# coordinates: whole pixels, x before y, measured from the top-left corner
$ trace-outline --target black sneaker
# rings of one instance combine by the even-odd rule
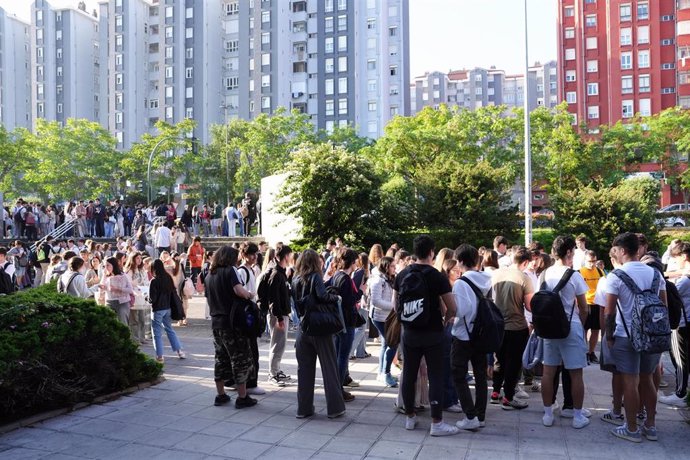
[[[291,376],[287,375],[281,370],[275,376],[277,380],[284,382],[290,382],[292,380]]]
[[[225,404],[231,401],[231,397],[228,395],[224,393],[224,394],[216,396],[214,402],[214,406],[220,406]]]
[[[258,400],[254,399],[247,395],[243,398],[239,397],[236,399],[235,406],[236,409],[239,409],[251,407],[257,404]]]

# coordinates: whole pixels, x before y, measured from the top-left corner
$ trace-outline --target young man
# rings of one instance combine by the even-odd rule
[[[444,324],[452,322],[456,313],[456,303],[448,280],[433,266],[435,243],[429,236],[423,235],[415,238],[413,244],[413,251],[417,259],[415,263],[402,270],[395,280],[392,302],[396,311],[405,310],[408,306],[399,304],[399,294],[405,285],[407,275],[414,270],[422,272],[428,293],[429,305],[423,305],[423,308],[429,308],[429,320],[425,327],[414,328],[404,322],[401,342],[405,363],[403,369],[402,392],[405,410],[407,416],[405,426],[409,430],[413,430],[417,424],[415,408],[415,385],[422,356],[426,360],[429,383],[429,396],[432,421],[430,432],[431,436],[445,436],[459,433],[458,428],[444,422],[442,411],[444,390],[443,373],[443,336]],[[447,310],[444,318],[439,299],[443,300]]]
[[[616,369],[622,374],[626,424],[612,430],[613,435],[639,444],[643,435],[649,440],[658,440],[655,422],[657,396],[653,380],[653,374],[659,362],[661,354],[653,354],[637,352],[633,348],[626,329],[630,330],[632,321],[632,311],[635,306],[635,298],[631,291],[614,272],[607,276],[607,301],[605,317],[606,338]],[[648,290],[655,286],[662,303],[667,304],[665,284],[657,271],[653,268],[639,262],[638,254],[639,244],[638,237],[633,233],[625,233],[616,237],[613,243],[618,261],[623,264],[620,270],[626,273],[641,290]],[[637,426],[637,414],[641,406],[646,408],[647,418],[641,427]]]
[[[201,244],[201,238],[197,236],[194,239],[192,245],[188,249],[187,253],[190,264],[191,270],[191,276],[192,282],[196,285],[198,276],[201,272],[201,269],[204,262],[204,257],[205,251]]]
[[[567,337],[562,339],[544,339],[544,372],[542,380],[542,399],[544,406],[544,415],[542,419],[544,426],[552,426],[554,422],[553,409],[554,379],[557,369],[561,364],[569,372],[571,381],[571,393],[574,407],[572,425],[576,429],[583,428],[589,424],[589,419],[583,414],[584,388],[582,369],[587,366],[586,354],[587,350],[585,342],[583,324],[587,317],[587,304],[585,295],[588,289],[587,284],[577,270],[570,278],[564,287],[558,292],[566,314],[570,322],[570,331]],[[569,236],[559,236],[553,241],[552,254],[555,260],[554,265],[545,271],[544,278],[547,289],[552,290],[556,287],[569,269],[571,269],[573,256],[576,245],[575,240]]]
[[[171,243],[171,232],[167,225],[163,224],[157,228],[154,238],[154,244],[157,249],[159,255],[164,251],[170,251]]]
[[[676,279],[675,283],[679,293],[683,302],[683,310],[678,328],[672,333],[672,346],[670,355],[675,369],[676,379],[676,384],[675,391],[669,395],[658,397],[661,403],[678,407],[687,407],[686,397],[687,393],[690,361],[690,312],[690,277],[683,276]],[[679,270],[684,271],[690,268],[690,243],[681,243],[679,250],[680,254],[676,258],[676,264]]]
[[[269,372],[268,383],[278,386],[283,386],[292,379],[281,370],[281,361],[284,353],[287,340],[287,326],[288,318],[291,312],[290,301],[290,289],[286,272],[289,256],[292,252],[291,248],[285,244],[277,248],[275,256],[275,267],[270,275],[268,282],[269,322],[270,340],[269,357]]]
[[[584,266],[587,256],[586,239],[582,234],[576,238],[576,248],[573,255],[573,270],[579,270]]]
[[[505,334],[501,348],[496,354],[493,379],[493,391],[491,395],[491,404],[500,404],[504,410],[522,409],[528,406],[526,402],[514,397],[522,365],[522,356],[529,337],[528,325],[525,316],[525,309],[530,310],[530,302],[534,292],[533,284],[524,271],[532,260],[531,254],[527,248],[519,247],[514,252],[512,265],[495,270],[492,275],[492,284],[494,300],[504,317],[505,323]],[[500,394],[502,388],[504,393],[502,399]]]
[[[588,340],[588,348],[587,359],[589,363],[600,364],[595,352],[596,346],[598,342],[600,330],[600,306],[595,303],[595,294],[599,280],[604,276],[604,273],[596,267],[597,257],[595,251],[587,250],[585,253],[584,266],[578,269],[588,287],[586,295],[586,300],[589,314],[584,325],[585,338],[587,334],[587,331],[591,330],[590,336]]]
[[[498,257],[499,267],[506,267],[510,266],[512,262],[510,258],[507,254],[508,250],[508,239],[501,235],[495,237],[493,244],[494,251],[497,251]]]
[[[455,250],[455,258],[459,264],[463,279],[456,280],[453,287],[453,292],[457,306],[456,316],[452,329],[451,367],[455,385],[462,409],[467,417],[455,424],[459,429],[474,430],[484,426],[487,401],[487,352],[475,350],[469,334],[473,331],[473,323],[476,318],[479,299],[469,283],[473,284],[486,296],[491,289],[491,277],[489,273],[477,271],[480,259],[477,249],[464,243]],[[475,383],[476,401],[473,401],[467,378],[468,365],[471,361]]]

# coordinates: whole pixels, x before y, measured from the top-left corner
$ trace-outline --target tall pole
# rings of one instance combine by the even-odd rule
[[[151,196],[151,173],[152,159],[154,158],[155,154],[160,146],[164,141],[173,139],[180,140],[178,137],[172,136],[167,136],[160,139],[154,147],[151,152],[148,161],[147,173],[148,195],[148,203],[150,206],[152,197]]]
[[[524,0],[524,28],[525,50],[525,67],[524,94],[523,98],[524,108],[524,133],[525,143],[524,147],[525,175],[524,193],[525,241],[525,245],[529,246],[532,241],[532,182],[531,149],[530,117],[529,98],[529,68],[528,45],[528,28],[527,5],[527,0]]]
[[[228,114],[227,116],[228,107],[225,102],[223,106],[225,115],[224,120],[225,118],[225,152],[226,174],[226,204],[229,205],[230,203],[230,184],[229,165],[228,142],[229,127],[228,126]]]

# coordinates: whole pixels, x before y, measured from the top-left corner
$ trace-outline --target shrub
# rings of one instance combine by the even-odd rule
[[[6,422],[39,412],[68,406],[129,387],[140,382],[153,380],[161,374],[162,366],[141,352],[131,338],[129,329],[118,321],[114,312],[94,302],[56,293],[55,283],[0,298],[0,418],[0,422]]]

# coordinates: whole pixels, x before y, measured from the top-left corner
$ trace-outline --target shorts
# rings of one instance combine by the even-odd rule
[[[597,305],[588,305],[589,309],[589,314],[586,320],[584,327],[585,330],[601,330],[600,323],[600,311],[601,307]]]
[[[613,373],[618,373],[615,363],[614,363],[610,348],[609,348],[607,340],[602,335],[601,341],[600,358],[599,356],[600,370]]]
[[[587,361],[586,356],[588,348],[584,338],[584,331],[582,325],[578,322],[571,322],[571,328],[568,337],[561,339],[544,339],[544,349],[543,364],[550,366],[558,366],[562,365],[567,369],[581,369],[587,366]]]
[[[237,384],[242,384],[246,383],[254,371],[254,365],[249,339],[232,330],[220,329],[213,329],[213,333],[215,354],[214,377],[215,381],[223,381],[232,380]]]
[[[627,337],[615,337],[614,343],[611,349],[611,356],[616,368],[617,372],[625,374],[648,374],[653,373],[659,363],[661,355],[660,353],[651,354],[640,352],[634,350],[630,341]]]

